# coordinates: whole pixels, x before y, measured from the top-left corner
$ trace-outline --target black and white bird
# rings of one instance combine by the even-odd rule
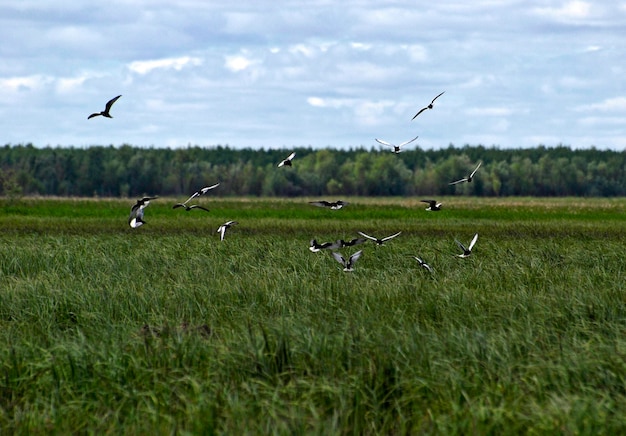
[[[355,238],[348,241],[346,241],[342,239],[337,240],[336,243],[338,246],[338,248],[342,248],[357,245],[363,244],[366,240],[365,238]]]
[[[173,209],[184,207],[187,212],[197,208],[197,209],[201,209],[206,211],[209,212],[209,209],[199,205],[188,205],[184,203],[178,203],[173,206]]]
[[[453,185],[465,182],[470,183],[471,183],[474,177],[474,176],[480,167],[482,163],[483,162],[479,162],[475,169],[471,172],[468,176],[456,181],[449,183],[449,185]]]
[[[459,247],[463,252],[462,254],[457,255],[457,256],[462,258],[469,257],[475,244],[477,241],[478,237],[478,233],[476,233],[467,248],[459,241],[455,239],[455,241]]]
[[[373,241],[378,245],[382,245],[387,241],[396,237],[402,233],[401,231],[389,236],[385,237],[381,239],[368,235],[360,231],[356,232],[364,237]]]
[[[309,250],[312,252],[318,252],[324,249],[328,249],[333,250],[340,248],[340,244],[337,243],[339,242],[332,242],[318,243],[316,239],[312,239],[310,242]]]
[[[226,230],[232,226],[236,225],[239,223],[236,221],[232,221],[232,220],[225,223],[218,227],[217,232],[220,233],[220,240],[223,241],[224,239],[225,234]]]
[[[429,204],[429,207],[424,210],[431,211],[440,211],[442,203],[435,200],[425,199],[423,199],[420,201]]]
[[[423,108],[419,110],[416,114],[412,119],[412,120],[416,118],[419,115],[426,110],[433,109],[433,107],[435,100],[445,93],[445,91],[436,96],[431,102],[430,104]]]
[[[113,118],[110,114],[110,110],[112,106],[121,96],[122,95],[118,95],[107,102],[104,111],[93,113],[87,117],[90,119],[97,116],[102,116],[108,118]]]
[[[295,152],[292,152],[287,158],[278,163],[277,167],[288,166],[292,166],[292,161],[296,154]]]
[[[401,152],[401,147],[402,147],[414,141],[419,137],[417,135],[416,137],[410,140],[404,142],[399,145],[392,144],[386,141],[375,138],[375,142],[376,141],[381,144],[386,146],[393,147],[393,153],[397,154]]]
[[[338,210],[349,204],[350,203],[339,200],[335,202],[330,202],[323,200],[319,200],[321,201],[313,201],[308,203],[310,204],[319,207],[323,207],[332,209],[333,210]]]
[[[362,253],[362,250],[360,250],[350,256],[347,260],[340,254],[336,252],[332,252],[333,257],[341,264],[343,265],[343,272],[349,272],[353,271],[353,267],[355,262],[359,259]]]
[[[418,262],[419,266],[425,269],[429,272],[432,273],[432,269],[425,261],[420,258],[416,256],[414,256],[414,259]]]
[[[184,207],[188,211],[193,208],[199,208],[209,211],[201,206],[193,206],[187,207],[187,203],[193,199],[203,195],[209,191],[219,186],[221,184],[219,183],[213,185],[201,188],[201,189],[193,193],[186,201],[182,203],[178,203],[173,206],[174,210],[176,208]]]
[[[131,228],[136,228],[146,223],[143,219],[144,213],[144,209],[148,206],[150,201],[155,199],[159,197],[143,197],[136,202],[131,208],[130,216],[128,221]]]

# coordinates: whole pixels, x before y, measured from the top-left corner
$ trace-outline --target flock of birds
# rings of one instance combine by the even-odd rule
[[[381,238],[375,237],[359,231],[360,237],[347,241],[340,239],[333,242],[318,243],[316,239],[311,239],[309,248],[310,252],[319,252],[323,250],[329,250],[335,260],[341,264],[345,272],[353,271],[354,265],[362,255],[363,250],[359,250],[346,258],[336,250],[362,244],[369,240],[379,246],[401,234],[400,232]],[[159,198],[155,196],[138,199],[134,205],[132,205],[128,222],[131,228],[135,229],[146,223],[143,218],[145,209],[151,201]],[[197,204],[188,204],[193,200],[218,187],[220,182],[213,185],[204,187],[194,193],[182,203],[173,204],[173,209],[184,208],[187,212],[195,209],[209,211],[209,209]],[[341,209],[350,203],[340,200],[333,202],[324,200],[308,202],[314,206],[337,210]],[[463,258],[470,256],[478,238],[477,232],[467,247],[455,238],[456,243],[462,252],[458,257]],[[113,105],[122,95],[118,95],[107,102],[103,111],[90,114],[88,119],[100,116],[111,119],[110,111]],[[393,153],[400,153],[402,148],[418,139],[417,135],[416,137],[397,145],[375,138],[378,143],[392,148]],[[471,183],[481,165],[480,161],[473,171],[465,177],[449,183],[450,186],[462,183]],[[220,236],[220,240],[223,241],[227,230],[239,222],[231,220],[219,225],[217,232]],[[443,203],[430,199],[424,199],[420,201],[429,204],[425,211],[440,211]],[[422,108],[413,116],[412,120],[427,110],[433,109],[435,101],[445,93],[445,91],[439,94],[426,106]],[[292,166],[296,153],[292,152],[284,159],[278,163],[277,167]],[[429,264],[418,256],[413,256],[420,266],[430,273],[434,271]]]

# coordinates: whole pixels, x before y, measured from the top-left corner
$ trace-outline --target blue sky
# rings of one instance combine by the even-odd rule
[[[479,144],[504,148],[565,145],[575,148],[626,149],[626,0],[580,1],[467,0],[441,1],[295,1],[113,0],[101,1],[0,0],[0,144],[32,143],[37,146],[133,145],[162,147],[209,146],[288,148],[295,146],[329,147],[380,147],[375,138],[398,144],[419,135],[419,139],[410,145],[426,149]],[[112,110],[113,119],[86,119],[90,113],[102,110],[107,100],[122,93]],[[410,121],[417,111],[443,90],[433,109]]]

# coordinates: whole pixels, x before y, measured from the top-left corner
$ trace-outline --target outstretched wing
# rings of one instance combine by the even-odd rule
[[[473,238],[469,245],[469,250],[470,252],[477,241],[478,237],[478,233],[476,233]]]
[[[383,140],[382,140],[375,138],[375,141],[381,144],[386,146],[395,147],[395,145],[390,143]]]
[[[469,177],[470,177],[470,178],[474,176],[474,175],[480,167],[482,163],[483,162],[479,162],[479,163],[472,173],[471,173]]]
[[[394,234],[381,239],[384,242],[394,238],[401,234],[402,233],[401,231]]]
[[[463,252],[466,252],[467,250],[465,246],[459,241],[455,239],[455,241],[461,250],[463,250]]]
[[[330,207],[331,205],[328,201],[322,200],[320,201],[315,201],[309,202],[309,204],[320,207]]]
[[[360,231],[357,232],[357,233],[365,238],[369,239],[376,242],[378,241],[378,239],[372,236],[366,234]]]
[[[408,141],[406,141],[400,144],[399,147],[401,147],[410,143],[414,141],[419,137],[417,135],[416,137]]]
[[[334,259],[341,264],[345,266],[346,262],[345,258],[335,251],[331,252],[331,253]]]
[[[462,179],[449,183],[449,185],[453,185],[458,184],[464,182],[465,182],[469,179],[467,178],[462,178]]]
[[[357,251],[357,252],[350,256],[349,261],[348,260],[349,265],[353,265],[361,256],[362,254],[362,250]]]
[[[439,97],[445,93],[445,91],[444,91],[439,94],[431,101],[431,105],[434,104],[435,100],[439,98]]]
[[[413,120],[419,115],[423,112],[429,108],[427,107],[425,107],[421,109],[414,115],[415,116],[411,119]]]
[[[105,112],[109,112],[112,106],[121,96],[122,95],[118,95],[107,102],[105,108]]]

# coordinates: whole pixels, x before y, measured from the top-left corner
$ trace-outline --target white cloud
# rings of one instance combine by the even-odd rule
[[[619,97],[614,97],[606,99],[600,102],[586,105],[581,105],[575,108],[575,110],[581,112],[592,111],[615,112],[626,112],[626,97],[621,96]]]
[[[503,107],[481,107],[479,108],[470,108],[465,111],[466,114],[472,116],[484,116],[499,117],[510,116],[515,112],[511,108]]]
[[[144,75],[156,69],[173,69],[178,71],[189,65],[194,66],[202,65],[202,61],[199,57],[181,56],[183,57],[157,59],[153,60],[139,61],[133,61],[127,66],[130,70],[141,75]]]
[[[53,82],[54,78],[44,75],[29,75],[31,76],[12,77],[0,79],[0,88],[7,89],[14,91],[18,91],[35,90],[43,87]]]
[[[233,72],[237,72],[242,71],[254,64],[254,61],[241,55],[236,55],[232,56],[226,56],[225,61],[225,67]]]
[[[559,7],[538,7],[532,9],[533,13],[541,17],[542,17],[557,21],[564,22],[580,21],[591,17],[592,9],[591,3],[578,0],[574,0],[566,3]]]

